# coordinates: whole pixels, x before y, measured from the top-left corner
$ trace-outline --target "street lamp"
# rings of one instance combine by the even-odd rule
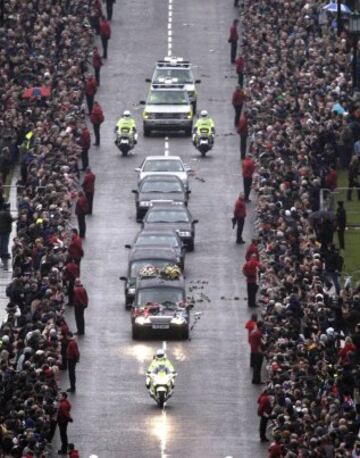
[[[358,41],[360,33],[360,13],[352,13],[349,18],[349,30],[353,39],[353,57],[352,62],[353,84],[353,88],[357,90],[357,79],[358,81],[357,75],[358,71],[357,66],[357,51]]]

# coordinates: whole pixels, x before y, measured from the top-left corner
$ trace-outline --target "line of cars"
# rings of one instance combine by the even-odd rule
[[[195,227],[198,221],[194,219],[188,207],[190,193],[189,184],[189,173],[191,169],[177,156],[147,156],[140,167],[135,169],[138,174],[137,189],[132,190],[135,196],[135,207],[136,219],[142,227],[135,237],[133,242],[124,246],[129,250],[127,275],[120,278],[124,283],[125,307],[131,311],[132,338],[137,339],[166,333],[170,337],[186,339],[189,337],[190,323],[190,310],[194,305],[187,302],[184,275],[186,252],[194,250],[195,242]]]

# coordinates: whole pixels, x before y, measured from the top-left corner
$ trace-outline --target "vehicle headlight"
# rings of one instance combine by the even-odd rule
[[[148,119],[149,117],[149,113],[145,111],[143,113],[143,117],[144,119]]]
[[[184,325],[186,321],[184,318],[185,317],[177,316],[171,319],[171,324],[178,325]]]
[[[128,294],[134,295],[136,290],[134,287],[130,287],[128,290]]]
[[[179,231],[178,233],[180,237],[191,237],[191,232],[189,231]]]
[[[147,324],[149,324],[151,322],[149,318],[148,317],[140,316],[136,318],[135,321],[136,324],[141,326]]]
[[[186,118],[188,119],[192,119],[193,115],[192,111],[191,111],[187,113],[186,114]]]
[[[142,201],[138,204],[142,207],[150,207],[152,205],[151,201]]]

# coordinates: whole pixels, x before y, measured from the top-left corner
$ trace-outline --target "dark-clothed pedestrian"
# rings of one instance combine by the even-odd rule
[[[245,61],[243,57],[242,56],[238,56],[236,59],[235,63],[236,67],[236,72],[238,76],[238,84],[241,86],[239,87],[243,87],[244,83],[244,77],[245,65]]]
[[[229,42],[231,47],[230,51],[230,55],[231,63],[234,64],[236,59],[237,48],[239,37],[238,30],[238,26],[239,20],[235,18],[230,28],[230,31],[228,41]]]
[[[240,137],[240,149],[241,161],[245,158],[247,146],[248,130],[248,122],[247,117],[245,112],[243,111],[240,117],[238,127],[238,133]]]
[[[85,85],[85,92],[87,103],[89,115],[91,115],[93,107],[94,102],[94,98],[97,91],[97,85],[96,78],[91,75],[87,77]]]
[[[75,318],[77,330],[77,335],[85,335],[85,323],[84,312],[88,305],[88,297],[87,292],[85,288],[82,284],[80,279],[75,279],[74,296],[74,304]]]
[[[71,414],[71,405],[67,398],[67,394],[63,391],[60,396],[60,400],[59,404],[58,411],[57,421],[59,428],[61,443],[61,448],[58,452],[58,454],[67,454],[68,450],[68,438],[67,433],[68,423],[73,421]]]
[[[248,307],[251,308],[256,307],[256,295],[258,288],[258,282],[259,272],[261,268],[261,263],[257,260],[257,256],[254,252],[251,256],[250,260],[246,261],[243,267],[243,274],[245,275],[247,284],[248,303]]]
[[[344,202],[342,201],[338,201],[338,205],[336,213],[336,224],[337,232],[338,236],[339,248],[343,250],[345,249],[345,240],[344,236],[346,227],[346,211],[344,207]]]
[[[70,258],[66,264],[65,263],[64,272],[64,281],[66,282],[67,286],[68,304],[69,306],[73,306],[73,295],[75,282],[76,278],[78,278],[80,274],[80,271],[78,263],[76,263],[74,259]]]
[[[76,203],[75,212],[76,215],[78,220],[79,232],[79,236],[84,239],[86,232],[86,216],[88,213],[89,208],[88,207],[88,203],[86,197],[83,192],[80,191],[78,195],[78,199]]]
[[[84,126],[81,132],[79,140],[79,144],[82,149],[81,152],[82,166],[82,170],[85,171],[89,164],[89,157],[88,153],[91,145],[91,137],[89,129],[85,126]]]
[[[0,211],[0,259],[9,259],[10,255],[8,249],[9,242],[10,236],[12,229],[12,224],[15,219],[12,216],[10,210],[10,204],[6,203]]]
[[[358,198],[360,201],[360,189],[359,185],[358,180],[360,165],[360,161],[358,157],[357,156],[353,156],[350,162],[348,172],[348,183],[347,200],[350,201],[352,200],[352,192],[354,187],[358,188],[357,191]]]
[[[250,345],[251,349],[253,366],[253,371],[252,384],[261,384],[261,370],[263,362],[264,355],[263,354],[263,332],[262,334],[263,323],[259,320],[255,329],[250,333],[249,340]]]
[[[94,133],[95,137],[95,141],[94,145],[99,147],[100,143],[100,127],[102,123],[103,123],[105,118],[104,117],[103,111],[99,103],[98,102],[94,102],[94,104],[90,119],[93,125]]]
[[[100,74],[101,68],[103,64],[102,59],[100,55],[99,51],[97,47],[94,47],[93,50],[92,60],[94,71],[96,81],[98,86],[100,86]]]
[[[80,352],[76,341],[72,333],[68,333],[68,343],[66,353],[68,368],[69,379],[70,383],[70,387],[67,391],[75,394],[76,388],[76,365],[80,359]]]
[[[267,425],[272,409],[271,400],[267,390],[264,390],[260,395],[258,399],[258,415],[260,418],[259,433],[261,442],[268,442],[266,435],[266,431]]]
[[[106,5],[107,19],[109,21],[113,20],[112,19],[113,11],[113,6],[115,2],[115,0],[105,0]]]
[[[240,193],[238,198],[235,203],[233,219],[237,227],[236,240],[237,245],[238,244],[242,244],[246,242],[242,239],[242,234],[244,226],[246,215],[246,207],[245,198],[243,193]]]
[[[100,35],[103,48],[103,58],[105,59],[107,58],[108,44],[109,39],[110,41],[111,35],[111,27],[109,21],[106,20],[103,16],[100,21]]]
[[[82,185],[82,187],[88,202],[88,215],[92,215],[93,206],[93,202],[95,190],[95,184],[96,176],[92,171],[90,167],[87,167],[84,177]]]
[[[245,98],[245,94],[241,87],[237,86],[232,96],[232,104],[234,108],[235,112],[234,123],[235,127],[238,127],[239,121],[241,114],[243,105]]]
[[[256,167],[255,161],[248,155],[245,155],[242,165],[243,182],[245,199],[246,202],[250,202],[249,196],[250,196],[253,178],[253,175],[255,171]]]

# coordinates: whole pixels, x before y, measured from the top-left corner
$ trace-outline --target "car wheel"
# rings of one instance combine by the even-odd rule
[[[185,328],[181,331],[181,338],[184,340],[188,340],[189,338],[189,326],[185,326],[187,327]]]
[[[197,102],[193,102],[192,106],[193,104],[193,115],[195,116],[197,112]]]
[[[148,127],[147,128],[144,124],[143,131],[143,133],[145,137],[149,137],[151,133],[151,129]]]
[[[193,136],[192,135],[192,127],[189,127],[185,129],[185,135],[189,137]]]
[[[134,324],[132,327],[132,338],[133,340],[137,340],[140,339],[140,331]]]

